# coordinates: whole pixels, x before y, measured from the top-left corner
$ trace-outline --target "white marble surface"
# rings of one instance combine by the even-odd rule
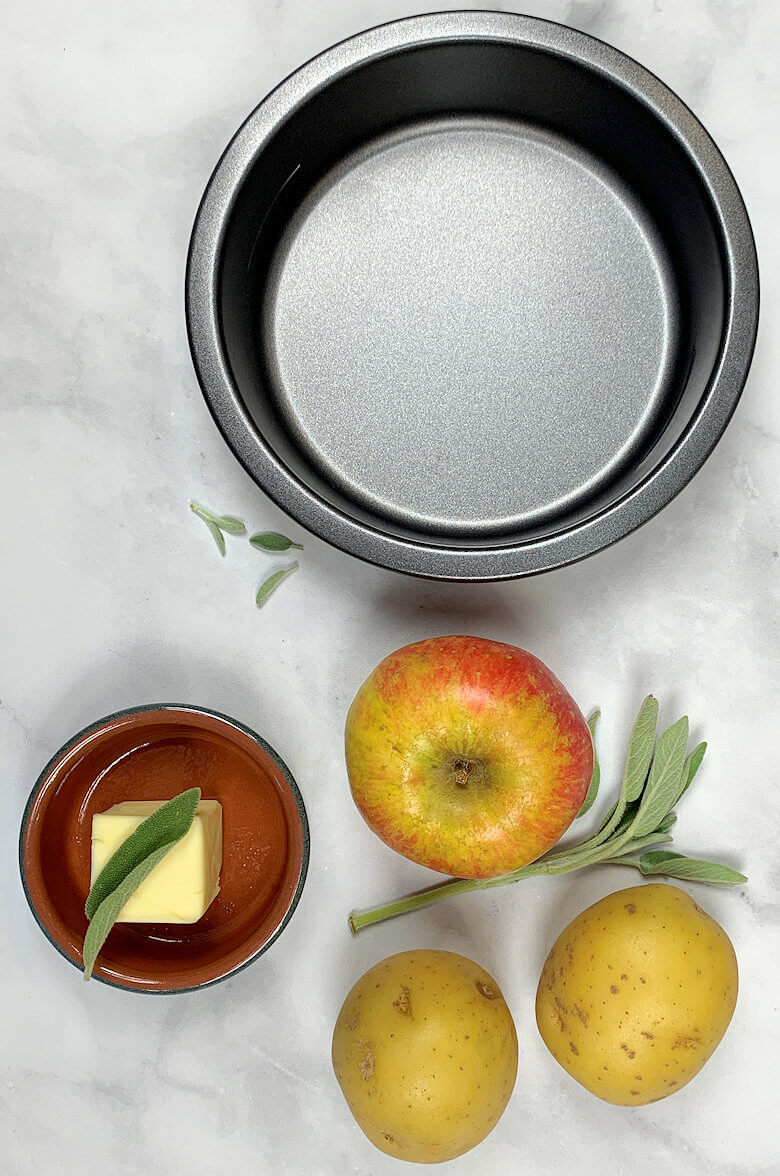
[[[193,213],[213,164],[238,123],[272,85],[308,56],[362,27],[417,10],[384,0],[134,0],[4,3],[0,52],[3,271],[0,501],[3,505],[0,718],[3,776],[0,803],[0,1168],[5,1176],[76,1174],[238,1176],[384,1176],[401,1168],[372,1150],[352,1121],[329,1068],[329,1037],[343,994],[366,967],[392,951],[425,944],[473,955],[498,977],[515,1013],[522,1052],[516,1092],[500,1125],[482,1148],[445,1169],[459,1174],[708,1175],[777,1173],[778,931],[777,659],[778,317],[777,119],[780,7],[763,0],[535,0],[526,9],[591,31],[636,56],[674,87],[706,122],[734,169],[752,215],[762,265],[764,309],[757,355],[744,399],[720,447],[693,484],[655,521],[598,558],[532,581],[473,587],[419,583],[366,567],[309,537],[299,573],[260,614],[251,599],[263,557],[234,542],[224,562],[186,505],[190,496],[268,527],[288,525],[237,466],[211,423],[191,370],[182,314],[183,265]],[[637,878],[627,870],[602,870],[456,901],[349,939],[347,910],[424,883],[423,871],[389,852],[363,825],[348,796],[340,742],[345,708],[359,682],[381,656],[411,638],[467,630],[525,645],[552,665],[583,706],[603,705],[605,776],[613,777],[632,712],[648,688],[660,693],[666,718],[685,707],[711,751],[677,826],[681,848],[716,853],[748,870],[751,884],[736,893],[689,887],[733,937],[741,966],[741,994],[734,1022],[716,1056],[689,1088],[662,1103],[632,1112],[598,1103],[568,1079],[545,1052],[533,1022],[533,992],[545,952],[563,922],[592,900]],[[27,792],[45,760],[74,730],[114,708],[157,699],[191,700],[227,711],[260,730],[288,760],[305,794],[313,828],[312,871],[298,914],[264,960],[222,986],[188,997],[150,999],[85,984],[42,938],[23,901],[16,865],[17,828]]]

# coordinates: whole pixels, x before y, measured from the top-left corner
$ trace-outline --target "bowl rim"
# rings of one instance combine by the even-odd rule
[[[38,776],[26,802],[21,821],[18,848],[19,871],[23,892],[34,919],[45,937],[64,959],[81,972],[82,966],[63,947],[45,924],[34,903],[27,878],[26,839],[33,807],[59,763],[83,741],[93,734],[124,718],[151,712],[169,712],[208,716],[236,729],[256,743],[279,770],[294,800],[302,835],[301,860],[298,877],[293,893],[280,921],[268,938],[246,959],[223,973],[197,984],[169,989],[122,983],[94,972],[92,979],[120,991],[153,996],[172,996],[199,991],[231,978],[252,964],[271,947],[290,921],[299,902],[307,876],[310,857],[310,828],[303,798],[290,769],[271,745],[245,724],[219,711],[207,707],[185,703],[148,703],[126,708],[111,713],[87,725],[71,737],[54,753]]]
[[[685,487],[711,454],[735,410],[746,381],[755,348],[759,308],[759,276],[754,237],[744,201],[730,169],[717,145],[687,105],[655,74],[612,45],[563,24],[531,16],[478,10],[441,12],[395,20],[358,33],[315,56],[284,79],[247,117],[218,160],[198,207],[189,245],[185,281],[185,312],[192,360],[206,403],[227,444],[255,482],[282,509],[312,533],[345,552],[377,566],[425,578],[474,582],[518,578],[574,563],[613,544],[651,519]],[[631,93],[671,133],[689,157],[709,197],[723,245],[727,288],[719,351],[703,395],[689,423],[670,451],[632,488],[592,516],[543,537],[517,543],[467,548],[404,537],[382,530],[329,503],[297,477],[265,441],[246,410],[231,372],[222,334],[219,309],[219,275],[223,245],[237,195],[257,156],[282,123],[317,90],[369,61],[420,45],[464,40],[495,41],[531,47],[574,60]]]

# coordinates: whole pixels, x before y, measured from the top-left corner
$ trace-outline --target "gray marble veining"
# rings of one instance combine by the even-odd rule
[[[422,944],[458,950],[482,962],[499,979],[516,1016],[521,1053],[517,1088],[501,1124],[481,1149],[443,1169],[463,1176],[578,1172],[586,1176],[769,1176],[780,1164],[776,1134],[778,905],[776,756],[780,239],[777,216],[780,8],[752,0],[529,0],[525,11],[575,24],[635,56],[677,90],[708,126],[735,171],[754,223],[763,280],[762,323],[754,368],[737,415],[714,455],[688,489],[644,529],[583,564],[525,582],[476,586],[417,583],[360,564],[307,538],[300,570],[259,613],[252,598],[269,558],[234,542],[224,562],[186,504],[190,496],[267,529],[291,526],[237,467],[210,420],[191,370],[182,316],[183,266],[192,217],[214,161],[241,119],[278,80],[312,53],[370,24],[432,7],[375,0],[249,0],[58,4],[5,4],[0,52],[2,279],[0,283],[0,501],[3,505],[0,708],[3,786],[0,792],[0,1167],[7,1176],[65,1176],[102,1169],[120,1176],[257,1176],[390,1176],[399,1165],[373,1151],[351,1119],[329,1068],[329,1035],[344,993],[361,972],[387,953]],[[645,691],[658,691],[666,719],[685,708],[710,747],[701,776],[681,807],[676,836],[682,849],[719,854],[750,873],[750,885],[735,892],[689,887],[732,936],[741,966],[741,994],[733,1025],[703,1074],[681,1094],[637,1112],[600,1104],[566,1078],[544,1050],[533,1021],[533,993],[546,950],[563,924],[583,906],[636,876],[608,868],[463,898],[349,939],[346,912],[426,883],[424,872],[389,852],[364,826],[348,795],[341,746],[344,711],[362,678],[383,655],[408,640],[457,630],[496,637],[528,647],[553,666],[583,707],[602,705],[604,779],[614,779],[633,712]],[[244,719],[278,747],[301,784],[314,830],[310,878],[298,912],[282,938],[260,962],[224,985],[188,997],[146,999],[83,983],[42,938],[23,901],[16,864],[16,836],[26,794],[45,760],[76,728],[117,707],[161,699],[200,702]]]

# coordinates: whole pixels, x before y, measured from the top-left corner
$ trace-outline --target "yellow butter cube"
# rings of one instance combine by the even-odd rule
[[[219,892],[219,879],[222,861],[222,809],[217,800],[200,800],[191,829],[162,859],[123,906],[117,921],[136,923],[195,923],[201,918]],[[105,812],[92,816],[91,877],[92,884],[122,842],[165,801],[127,801],[115,805]]]

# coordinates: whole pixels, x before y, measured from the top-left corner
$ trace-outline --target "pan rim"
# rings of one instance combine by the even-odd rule
[[[731,170],[708,132],[682,100],[650,71],[615,47],[567,26],[538,18],[497,12],[457,11],[410,17],[380,25],[342,41],[311,59],[283,80],[248,116],[219,159],[200,202],[189,246],[185,284],[187,332],[196,373],[209,410],[235,456],[265,493],[308,530],[345,552],[383,568],[432,579],[482,581],[518,578],[567,565],[605,548],[641,526],[668,504],[701,468],[722,435],[740,399],[755,348],[759,306],[759,279],[755,244],[747,210]],[[517,543],[467,547],[400,536],[381,530],[333,505],[303,483],[272,450],[252,422],[233,379],[222,336],[218,301],[221,252],[237,193],[263,146],[297,107],[341,75],[380,57],[419,45],[463,40],[502,41],[571,58],[633,94],[666,127],[686,152],[706,190],[718,224],[726,265],[726,299],[720,350],[702,399],[678,442],[638,484],[597,513],[555,533]]]

